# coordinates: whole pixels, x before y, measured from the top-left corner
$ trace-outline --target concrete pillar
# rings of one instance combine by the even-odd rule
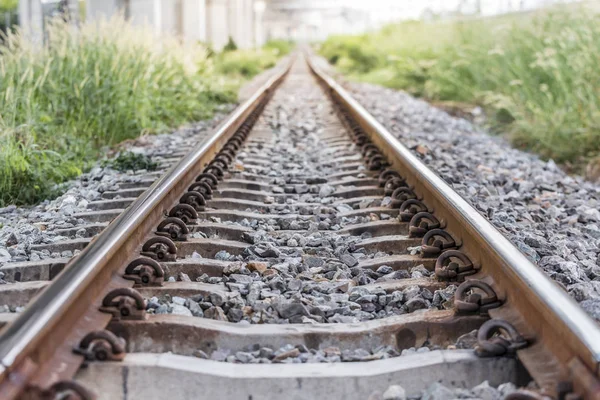
[[[252,4],[253,0],[229,0],[228,9],[228,13],[229,33],[239,48],[245,49],[253,47],[254,43],[253,38],[254,34],[252,21],[254,12]]]
[[[227,16],[228,36],[231,37],[238,47],[240,47],[238,29],[240,28],[237,19],[237,6],[238,0],[228,0],[226,5],[227,9]]]
[[[86,7],[87,19],[91,20],[103,18],[109,18],[118,12],[121,7],[125,5],[121,0],[87,0]]]
[[[160,3],[155,0],[129,0],[129,18],[132,24],[137,25],[150,25],[154,27],[156,32],[157,23],[160,28],[160,17],[156,12],[160,10]]]
[[[228,16],[228,0],[207,0],[207,41],[212,45],[214,49],[219,51],[224,47],[228,40],[230,34]]]
[[[244,30],[245,44],[246,48],[252,48],[255,46],[255,42],[254,33],[255,35],[254,26],[254,0],[244,0]]]
[[[163,0],[128,0],[129,4],[128,16],[133,25],[147,26],[151,26],[154,32],[154,34],[159,35],[163,32],[163,20],[162,16],[163,6]]]
[[[36,43],[42,43],[44,36],[43,32],[44,28],[42,5],[40,0],[21,0],[19,3],[19,23],[23,33],[28,36]]]
[[[183,25],[182,18],[182,0],[160,0],[160,14],[159,14],[161,21],[160,28],[161,26],[161,32],[177,35],[181,35],[181,29]]]
[[[257,0],[253,2],[254,17],[253,15],[254,43],[254,47],[261,47],[265,44],[266,40],[266,35],[264,27],[265,25],[265,13],[266,5],[263,0]]]
[[[207,15],[206,0],[183,0],[183,17],[182,21],[183,25],[182,32],[183,30],[183,36],[186,41],[198,41],[207,42]]]

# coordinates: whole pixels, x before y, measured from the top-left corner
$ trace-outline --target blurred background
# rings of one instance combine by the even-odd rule
[[[186,40],[196,40],[209,43],[217,50],[222,49],[231,37],[239,48],[259,47],[271,39],[280,39],[311,42],[325,39],[332,34],[357,34],[376,30],[389,23],[404,20],[425,20],[444,19],[471,16],[488,16],[527,11],[560,3],[567,3],[574,0],[426,0],[420,1],[398,0],[168,0],[61,0],[0,0],[3,26],[19,23],[33,34],[42,35],[45,17],[68,11],[79,20],[91,20],[121,12],[134,24],[151,24],[157,33],[167,33],[179,35]]]

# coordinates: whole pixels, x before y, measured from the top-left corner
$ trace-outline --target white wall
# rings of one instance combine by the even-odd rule
[[[118,12],[125,5],[119,0],[87,0],[86,9],[87,17],[92,19],[102,17],[109,17],[113,15]],[[133,2],[134,0],[130,0]]]
[[[160,1],[152,0],[129,0],[129,7],[128,14],[133,24],[142,25],[149,24],[155,26],[160,26],[161,24],[158,11],[160,11],[161,7]]]
[[[207,11],[207,41],[217,50],[221,50],[228,41],[230,34],[228,7],[228,0],[208,0]]]
[[[186,40],[193,41],[199,41],[206,42],[207,38],[207,28],[206,21],[207,15],[206,0],[183,0],[183,35]]]
[[[31,37],[37,42],[41,43],[43,39],[43,20],[42,9],[40,0],[21,0],[19,3],[19,23],[23,32]]]
[[[92,19],[112,15],[121,9],[131,19],[134,24],[150,24],[154,26],[156,34],[167,33],[178,35],[184,40],[209,42],[216,50],[221,50],[232,36],[238,48],[250,48],[264,43],[265,37],[263,26],[264,0],[87,0],[88,18]],[[26,1],[40,1],[38,0],[22,0]]]

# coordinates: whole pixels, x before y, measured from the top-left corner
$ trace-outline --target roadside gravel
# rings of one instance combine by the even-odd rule
[[[424,162],[485,216],[527,256],[570,294],[591,316],[600,321],[600,185],[591,183],[578,176],[569,176],[552,161],[546,162],[531,154],[512,148],[508,142],[499,137],[491,136],[465,119],[455,118],[423,101],[402,92],[362,83],[347,83],[348,87],[356,99]]]

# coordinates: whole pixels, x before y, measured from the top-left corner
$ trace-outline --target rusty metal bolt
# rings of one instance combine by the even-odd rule
[[[389,179],[388,179],[384,186],[384,195],[387,196],[391,196],[396,189],[400,187],[408,187],[406,182],[404,179],[397,177],[393,177]]]
[[[131,288],[119,288],[111,291],[104,297],[100,311],[112,314],[114,320],[126,319],[127,320],[141,320],[145,319],[146,302],[145,301],[139,292]]]
[[[390,207],[394,209],[400,208],[405,201],[412,199],[417,199],[416,195],[410,187],[399,187],[392,193],[391,197],[392,199],[390,203]]]
[[[432,214],[426,211],[415,214],[411,219],[409,225],[409,237],[421,237],[425,235],[429,230],[436,229],[440,228],[441,224],[437,218]]]
[[[401,203],[399,210],[399,220],[405,222],[409,222],[415,214],[421,212],[428,211],[427,206],[419,200],[413,198],[405,201]]]
[[[392,169],[385,169],[379,174],[378,179],[378,183],[380,187],[384,187],[386,183],[389,179],[396,178],[402,179],[402,178],[398,172]]]
[[[174,217],[167,217],[158,225],[156,233],[157,235],[171,238],[172,240],[181,241],[186,241],[189,230],[187,226],[184,221],[178,218]]]
[[[193,225],[198,218],[198,215],[195,209],[191,205],[187,204],[178,204],[171,209],[168,215],[170,217],[175,217],[180,219],[187,225]]]
[[[505,320],[497,319],[493,319],[485,322],[479,329],[477,336],[478,343],[475,350],[477,355],[481,357],[489,357],[507,355],[514,355],[517,350],[527,347],[529,344],[527,340],[520,335],[514,326]]]
[[[107,330],[97,330],[89,333],[83,338],[78,347],[73,350],[76,354],[83,355],[87,361],[122,361],[126,355],[125,348],[126,343],[124,338],[118,337],[113,333]]]
[[[421,247],[422,256],[427,257],[437,256],[443,251],[448,249],[458,247],[455,241],[449,233],[444,230],[438,228],[427,231],[423,237]]]
[[[209,164],[203,171],[203,173],[208,173],[212,174],[217,177],[218,180],[222,180],[224,176],[224,171],[222,167],[221,169],[221,166],[214,164]]]
[[[455,293],[455,298],[454,303],[458,312],[461,313],[470,314],[479,313],[483,315],[487,314],[488,310],[502,306],[502,301],[499,300],[495,292],[491,286],[484,282],[479,280],[467,280],[459,285]],[[483,292],[483,296],[474,290],[478,289]]]
[[[173,241],[166,237],[162,236],[151,237],[148,241],[146,241],[142,248],[141,255],[151,258],[158,261],[175,261],[176,259],[177,249]]]
[[[214,175],[211,173],[206,173],[206,172],[201,174],[196,177],[196,182],[205,182],[210,185],[211,189],[215,189],[218,185],[218,178]]]
[[[137,285],[146,286],[162,286],[164,279],[164,271],[158,262],[150,258],[145,257],[141,257],[132,261],[127,267],[125,271],[124,278],[129,280],[133,280]]]
[[[378,153],[374,154],[369,158],[368,163],[368,169],[371,171],[376,171],[381,169],[388,165],[388,163],[384,156]]]
[[[188,189],[188,191],[192,192],[197,192],[201,194],[207,200],[212,198],[213,189],[212,188],[206,181],[202,181],[198,182],[194,182]]]
[[[466,254],[458,250],[448,250],[444,252],[437,258],[435,266],[435,273],[438,278],[444,280],[455,280],[460,282],[464,281],[465,277],[476,273],[479,267],[473,264]]]
[[[180,203],[189,205],[193,207],[197,212],[201,212],[205,210],[206,202],[205,198],[201,193],[194,191],[187,191],[180,199]]]

